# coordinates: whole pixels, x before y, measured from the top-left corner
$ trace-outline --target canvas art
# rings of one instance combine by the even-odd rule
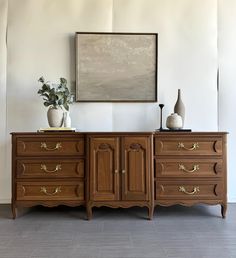
[[[76,35],[76,100],[82,102],[153,102],[157,101],[157,34],[113,33],[82,33],[78,32]]]

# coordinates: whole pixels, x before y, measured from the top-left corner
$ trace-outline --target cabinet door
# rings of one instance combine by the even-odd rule
[[[119,198],[119,150],[119,140],[117,137],[105,138],[91,137],[90,140],[90,196],[91,200],[97,201],[101,201],[118,200]]]
[[[122,200],[148,200],[149,196],[148,195],[150,188],[150,161],[150,137],[124,137],[122,140]]]

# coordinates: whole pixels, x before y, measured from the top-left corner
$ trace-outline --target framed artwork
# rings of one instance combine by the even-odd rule
[[[157,102],[157,56],[158,34],[152,33],[104,33],[76,32],[76,101],[83,102]]]

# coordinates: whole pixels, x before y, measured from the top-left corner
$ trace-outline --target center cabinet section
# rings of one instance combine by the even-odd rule
[[[121,207],[144,206],[149,207],[149,217],[152,218],[154,202],[153,191],[153,170],[151,165],[152,155],[152,134],[118,135],[110,135],[106,136],[100,135],[88,135],[88,145],[89,152],[88,159],[89,169],[88,192],[87,212],[89,219],[92,215],[92,207],[97,206]]]

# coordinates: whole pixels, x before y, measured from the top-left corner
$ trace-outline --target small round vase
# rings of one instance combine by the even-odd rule
[[[50,127],[61,127],[63,125],[63,121],[64,113],[61,107],[60,106],[56,107],[51,106],[51,108],[50,106],[47,113],[48,123]]]
[[[171,115],[167,117],[166,123],[166,127],[173,130],[180,129],[183,127],[182,118],[181,116],[176,113],[172,113]]]

